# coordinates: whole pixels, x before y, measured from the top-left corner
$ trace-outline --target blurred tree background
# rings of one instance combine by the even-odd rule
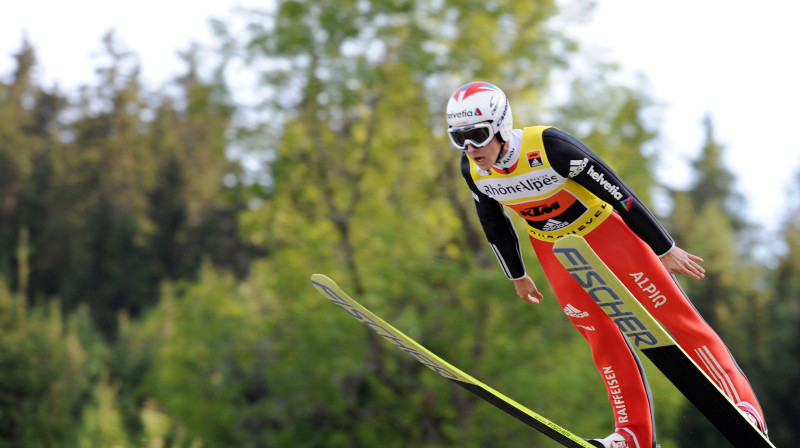
[[[655,180],[658,127],[646,115],[658,105],[641,87],[615,82],[613,61],[603,61],[577,74],[569,69],[581,45],[558,30],[591,9],[591,2],[434,1],[307,0],[274,2],[273,8],[239,13],[239,24],[216,21],[218,66],[211,76],[202,75],[197,47],[182,52],[186,72],[167,87],[154,91],[143,84],[133,56],[110,33],[101,40],[107,63],[97,68],[97,82],[70,93],[37,84],[35,46],[25,40],[16,55],[16,69],[0,81],[0,447],[426,447],[554,446],[552,442],[449,383],[385,343],[316,293],[308,279],[316,271],[333,277],[356,298],[431,350],[528,406],[586,437],[606,436],[613,424],[602,386],[584,344],[552,298],[534,309],[518,299],[491,256],[444,134],[443,110],[450,92],[468,80],[483,79],[501,85],[511,98],[517,127],[549,122],[579,137],[609,161],[646,201],[663,188]],[[699,309],[726,340],[761,397],[775,446],[787,446],[799,436],[800,407],[789,392],[800,387],[800,199],[782,218],[784,251],[768,262],[751,256],[760,229],[741,219],[742,198],[737,196],[710,118],[704,124],[707,140],[693,165],[694,183],[686,190],[667,192],[673,206],[663,219],[683,247],[706,258],[705,280],[682,282]],[[728,446],[649,364],[662,448]],[[233,71],[246,71],[258,80],[257,100],[238,105],[228,79]],[[550,293],[527,244],[522,247],[536,282]],[[570,91],[568,98],[553,105],[554,83]]]

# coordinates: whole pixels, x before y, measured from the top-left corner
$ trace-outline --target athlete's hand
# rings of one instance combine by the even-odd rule
[[[704,261],[701,257],[691,254],[676,246],[668,253],[660,258],[662,263],[670,274],[683,274],[695,279],[700,279],[704,277],[705,270],[697,263]]]
[[[538,304],[543,299],[543,295],[539,291],[531,278],[527,274],[525,276],[514,281],[516,291],[519,297],[532,304]]]

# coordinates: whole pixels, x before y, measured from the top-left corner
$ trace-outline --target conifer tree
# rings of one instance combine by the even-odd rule
[[[757,333],[767,317],[766,302],[757,288],[763,269],[749,251],[747,233],[752,228],[743,215],[744,203],[742,195],[735,190],[735,176],[724,163],[724,146],[717,140],[711,117],[703,120],[705,139],[699,157],[692,162],[693,181],[686,191],[672,191],[674,206],[669,222],[670,230],[679,246],[704,259],[705,277],[699,280],[679,279],[688,296],[700,313],[721,336],[741,367],[746,372],[759,373],[760,353],[766,340]],[[714,446],[725,443],[723,437],[687,403],[686,411],[689,415],[687,428],[679,433],[679,440],[686,445]],[[756,376],[750,379],[758,396],[760,391],[761,379]]]
[[[764,349],[763,375],[770,380],[765,381],[766,395],[763,401],[772,440],[776,446],[790,445],[800,434],[796,423],[800,417],[800,406],[787,391],[797,390],[800,384],[800,295],[800,213],[800,174],[797,174],[792,189],[790,206],[780,233],[786,248],[785,253],[778,258],[778,262],[769,280],[770,289],[769,318],[761,331],[767,331],[769,337]]]

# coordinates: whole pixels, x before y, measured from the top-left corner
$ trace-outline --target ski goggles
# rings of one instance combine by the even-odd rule
[[[468,142],[477,148],[482,147],[490,143],[494,136],[492,125],[490,122],[482,122],[476,124],[459,127],[455,127],[448,129],[448,136],[453,146],[459,150],[466,150]]]

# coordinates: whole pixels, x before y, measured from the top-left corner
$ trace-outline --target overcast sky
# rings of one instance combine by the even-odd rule
[[[762,0],[756,3],[737,0],[600,0],[590,24],[574,29],[589,50],[620,62],[624,71],[646,75],[651,95],[665,105],[662,114],[662,161],[658,173],[660,179],[673,186],[684,186],[688,181],[688,159],[696,156],[703,139],[701,121],[707,113],[714,119],[717,139],[726,147],[726,164],[738,177],[737,189],[748,197],[747,217],[773,231],[783,216],[790,179],[800,170],[800,141],[795,136],[800,120],[800,65],[797,61],[800,43],[800,2],[789,0]],[[65,92],[94,81],[101,36],[114,27],[119,40],[139,56],[144,82],[160,87],[185,69],[175,52],[187,49],[191,41],[211,42],[208,17],[227,17],[234,5],[256,5],[270,0],[221,0],[205,2],[143,0],[111,2],[104,0],[28,0],[4,7],[0,19],[0,76],[8,76],[14,66],[12,53],[19,49],[23,32],[35,46],[39,60],[38,79],[48,87],[57,81]]]

